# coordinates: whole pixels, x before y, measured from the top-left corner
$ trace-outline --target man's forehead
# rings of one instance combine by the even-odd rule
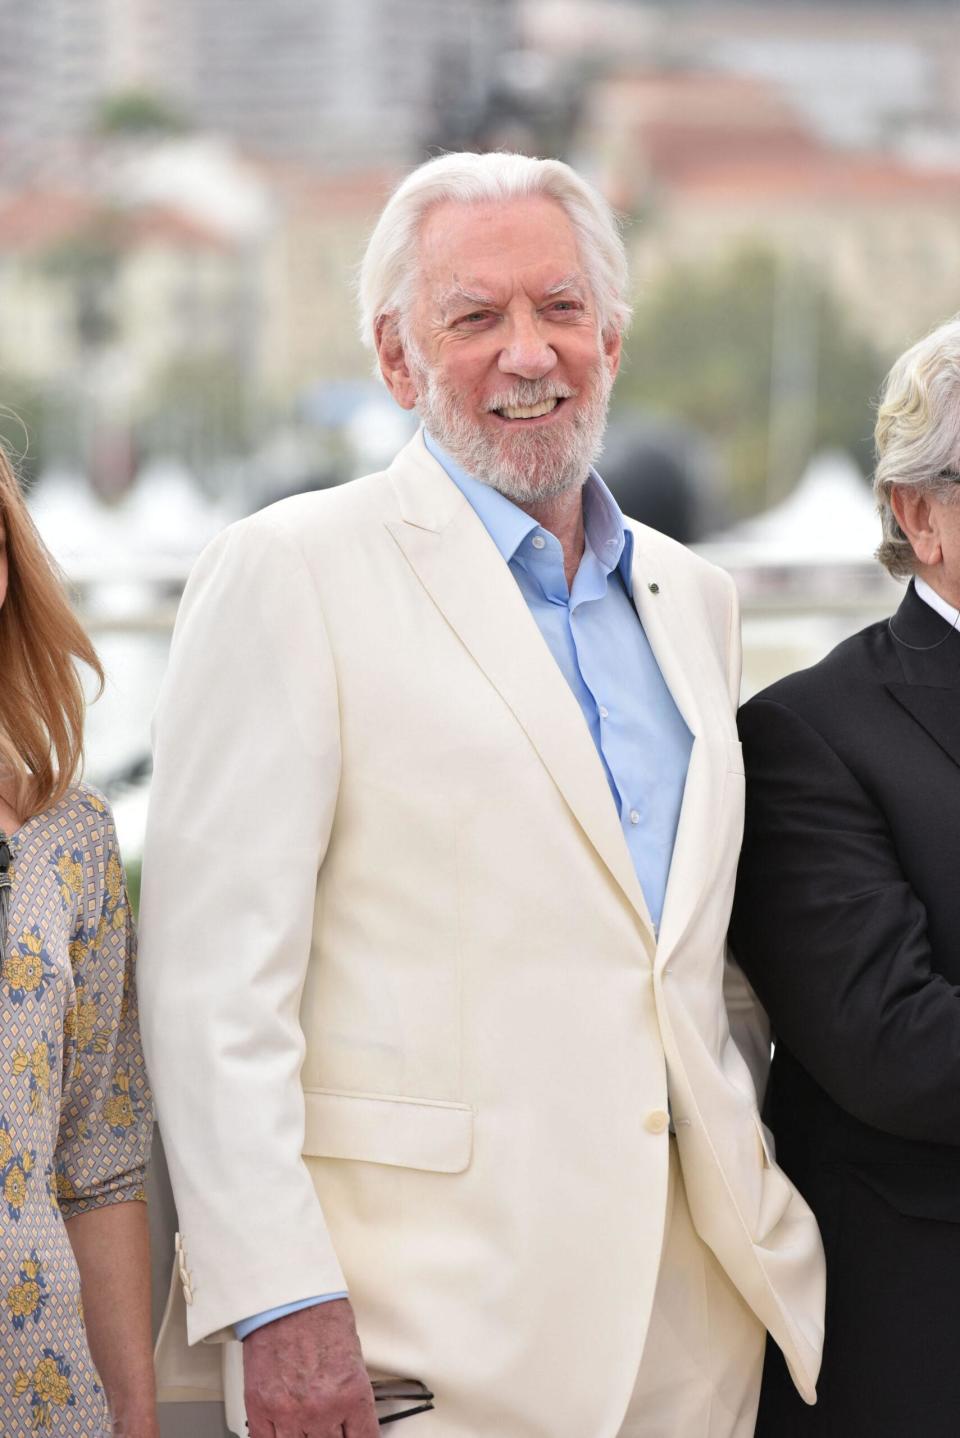
[[[554,255],[561,268],[568,269],[579,264],[577,240],[572,223],[563,207],[553,197],[534,195],[490,201],[442,200],[427,210],[420,227],[418,248],[421,266],[430,274],[445,271],[448,279],[454,271],[468,282],[475,277],[465,272],[476,266],[485,270],[491,265],[509,265]]]

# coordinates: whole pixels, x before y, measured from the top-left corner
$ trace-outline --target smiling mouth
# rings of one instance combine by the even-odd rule
[[[506,406],[491,411],[502,419],[511,420],[530,420],[540,418],[554,411],[559,404],[563,402],[561,398],[552,397],[537,404],[524,406]]]

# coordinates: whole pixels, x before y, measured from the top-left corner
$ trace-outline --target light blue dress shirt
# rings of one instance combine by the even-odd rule
[[[567,587],[560,541],[499,492],[465,473],[425,431],[424,443],[474,508],[509,567],[543,637],[579,705],[604,768],[625,837],[655,927],[659,927],[692,744],[691,735],[664,680],[632,601],[633,538],[613,497],[596,472],[591,470],[583,492],[585,549],[571,589]]]
[[[500,493],[464,472],[425,431],[424,444],[471,504],[512,573],[535,622],[578,703],[602,764],[628,847],[655,927],[659,927],[693,739],[666,685],[632,601],[633,538],[614,499],[595,470],[591,470],[583,492],[585,549],[571,588],[567,584],[559,539]],[[348,1295],[338,1293],[310,1298],[262,1313],[234,1325],[239,1338],[285,1314]]]

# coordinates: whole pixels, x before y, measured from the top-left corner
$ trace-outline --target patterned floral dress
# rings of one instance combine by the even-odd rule
[[[112,817],[103,799],[88,787],[74,787],[58,804],[28,819],[10,840],[12,885],[0,980],[0,1436],[14,1438],[50,1434],[57,1438],[103,1438],[111,1432],[105,1399],[85,1339],[78,1272],[63,1220],[98,1207],[143,1197],[143,1176],[153,1122],[138,1031],[134,982],[135,942]]]

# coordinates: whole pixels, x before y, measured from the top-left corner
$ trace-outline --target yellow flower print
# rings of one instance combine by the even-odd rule
[[[95,792],[91,791],[87,793],[87,798],[92,808],[98,813],[104,813],[106,809],[105,803]]]
[[[105,878],[106,888],[111,906],[116,906],[120,901],[123,891],[123,871],[119,858],[113,853],[108,861]]]
[[[55,1177],[55,1191],[58,1200],[68,1201],[75,1200],[78,1196],[74,1185],[67,1175],[61,1171],[57,1171]]]
[[[59,856],[57,862],[57,871],[60,877],[62,894],[65,901],[69,903],[73,899],[81,895],[83,891],[83,868],[78,851],[72,854],[62,851]]]
[[[33,1410],[33,1431],[50,1431],[53,1423],[54,1409],[75,1405],[75,1398],[70,1381],[71,1370],[64,1357],[47,1348],[33,1370],[21,1369],[15,1380],[15,1393],[20,1397],[32,1390],[31,1403]]]
[[[38,1364],[34,1373],[34,1386],[39,1398],[64,1406],[68,1401],[71,1392],[69,1380],[60,1370],[52,1357],[44,1357]]]
[[[99,921],[98,926],[93,941],[93,948],[98,950],[102,948],[109,932],[110,926],[110,922],[107,915],[103,913]]]
[[[36,1041],[33,1046],[32,1050],[28,1050],[23,1042],[18,1045],[13,1057],[13,1071],[17,1077],[28,1070],[30,1074],[31,1110],[35,1112],[41,1107],[44,1098],[49,1092],[51,1077],[51,1057],[49,1045],[46,1041]]]
[[[98,1013],[98,1004],[93,1000],[88,1000],[78,996],[77,1000],[64,1016],[64,1032],[67,1037],[74,1040],[79,1048],[84,1049],[91,1041],[95,1032]]]
[[[21,1154],[18,1160],[9,1165],[3,1180],[3,1197],[8,1207],[11,1217],[18,1220],[26,1199],[28,1176],[32,1170],[34,1155],[30,1152]]]
[[[23,933],[12,951],[7,955],[3,965],[2,978],[7,987],[14,1002],[20,1004],[29,995],[35,996],[42,992],[46,980],[50,977],[49,958],[39,930],[35,927]]]
[[[97,1027],[100,995],[88,999],[86,987],[78,981],[75,1001],[64,1017],[63,1026],[66,1039],[74,1041],[79,1052],[94,1053],[105,1052],[110,1042],[110,1029]]]
[[[38,1085],[42,1088],[48,1088],[51,1076],[51,1069],[49,1048],[47,1043],[39,1041],[35,1043],[31,1059],[31,1071]]]
[[[39,1321],[43,1308],[48,1299],[47,1286],[36,1250],[21,1264],[20,1281],[8,1291],[6,1301],[14,1329],[20,1331],[24,1329],[27,1319],[32,1319],[36,1325]]]
[[[38,1284],[34,1281],[28,1281],[16,1285],[7,1292],[7,1305],[14,1317],[21,1317],[25,1318],[33,1314],[39,1303],[41,1292]]]
[[[130,1086],[129,1077],[125,1071],[118,1069],[113,1082],[113,1095],[106,1100],[104,1107],[104,1118],[111,1128],[121,1133],[134,1124],[135,1117],[129,1091]]]
[[[13,1157],[13,1146],[11,1137],[5,1119],[0,1126],[0,1172],[7,1167]]]
[[[67,946],[72,969],[75,974],[83,965],[90,953],[90,945],[83,940],[75,939]]]

